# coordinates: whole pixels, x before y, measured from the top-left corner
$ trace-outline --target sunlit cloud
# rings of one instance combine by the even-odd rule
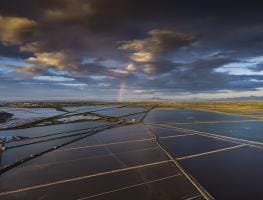
[[[137,68],[135,64],[131,63],[127,65],[126,70],[131,71],[136,71]]]
[[[128,51],[130,55],[129,56],[130,60],[134,62],[142,65],[144,72],[149,73],[153,73],[156,71],[161,71],[156,68],[161,68],[166,66],[161,66],[167,64],[166,58],[164,56],[165,53],[175,50],[182,47],[187,46],[194,42],[197,38],[195,34],[187,34],[179,32],[174,29],[154,29],[147,32],[150,37],[140,40],[124,41],[122,45],[119,48],[119,49]]]
[[[31,57],[26,60],[36,65],[45,66],[50,67],[48,66],[54,67],[59,69],[72,68],[76,68],[75,62],[72,58],[71,60],[71,56],[64,52],[45,52],[41,53],[37,53],[36,52],[35,57]]]
[[[36,22],[27,18],[23,17],[16,17],[4,16],[0,16],[0,41],[6,44],[19,44],[23,42],[32,32],[36,26],[37,24]]]

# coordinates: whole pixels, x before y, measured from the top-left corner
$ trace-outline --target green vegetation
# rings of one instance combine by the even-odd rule
[[[213,101],[209,101],[207,102],[144,102],[132,103],[132,105],[137,106],[154,106],[164,108],[186,109],[194,109],[210,111],[217,112],[221,112],[227,114],[232,114],[243,115],[247,116],[263,118],[263,101],[217,101],[219,102]]]

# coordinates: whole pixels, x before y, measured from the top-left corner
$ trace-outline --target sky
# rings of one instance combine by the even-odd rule
[[[226,0],[135,0],[0,0],[0,100],[107,100],[111,101],[140,100],[207,100],[263,96],[263,2],[258,1]]]

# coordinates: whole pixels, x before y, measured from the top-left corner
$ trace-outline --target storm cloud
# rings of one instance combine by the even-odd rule
[[[245,1],[211,1],[205,0],[197,1],[188,1],[166,0],[162,1],[138,0],[15,0],[11,2],[7,0],[1,0],[0,6],[0,92],[6,96],[14,97],[18,90],[32,93],[36,90],[59,95],[58,97],[69,98],[65,92],[81,98],[89,98],[118,99],[120,87],[127,89],[127,98],[167,98],[175,98],[186,94],[190,96],[204,94],[219,94],[226,91],[231,99],[231,93],[238,93],[242,91],[253,92],[258,96],[262,92],[263,84],[263,48],[262,3]],[[36,92],[35,96],[45,97]]]

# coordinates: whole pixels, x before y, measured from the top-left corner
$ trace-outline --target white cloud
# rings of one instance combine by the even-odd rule
[[[136,68],[135,64],[131,63],[127,65],[126,70],[131,71],[136,71],[137,67]]]
[[[41,81],[45,81],[56,82],[70,82],[75,80],[74,78],[70,78],[58,76],[35,76],[37,77],[33,77],[33,79]]]

